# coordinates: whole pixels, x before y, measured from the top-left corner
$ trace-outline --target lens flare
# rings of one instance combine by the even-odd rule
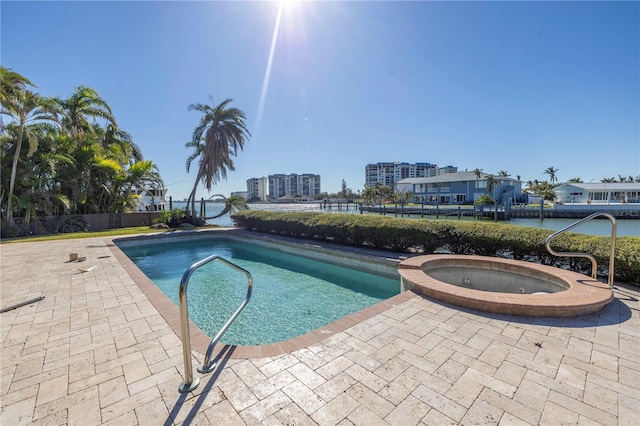
[[[257,117],[256,129],[254,137],[257,139],[261,123],[270,77],[278,36],[281,21],[283,12],[287,6],[287,2],[291,4],[292,0],[282,1],[279,3],[276,20],[273,33],[268,59],[262,86],[261,91],[258,108]]]

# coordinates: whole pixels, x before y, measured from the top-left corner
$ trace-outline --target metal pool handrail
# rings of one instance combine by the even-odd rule
[[[596,212],[565,228],[554,233],[548,237],[545,242],[547,250],[553,255],[557,256],[578,257],[582,257],[590,259],[592,263],[592,272],[591,276],[595,279],[597,276],[597,262],[595,258],[588,254],[572,252],[556,252],[551,248],[550,243],[553,238],[597,217],[602,216],[606,217],[612,222],[612,227],[610,245],[609,274],[608,272],[608,285],[613,288],[614,274],[615,246],[616,239],[617,223],[614,216],[606,212]]]
[[[199,373],[209,373],[216,366],[211,361],[211,357],[214,347],[249,301],[252,291],[252,276],[247,270],[227,260],[216,255],[212,255],[191,265],[184,273],[181,279],[179,290],[179,301],[182,339],[183,347],[183,356],[185,368],[185,380],[179,385],[179,392],[184,393],[196,389],[199,384],[199,378],[194,378],[192,370],[191,351],[187,296],[187,288],[190,277],[195,270],[212,261],[218,261],[239,271],[244,273],[247,277],[248,283],[248,288],[247,295],[239,307],[227,321],[209,344],[203,364],[198,369]]]

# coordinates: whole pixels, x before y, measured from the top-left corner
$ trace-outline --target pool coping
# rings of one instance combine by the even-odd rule
[[[279,342],[260,345],[232,345],[218,344],[212,355],[212,359],[246,359],[280,355],[289,353],[308,347],[344,330],[413,298],[419,296],[411,291],[404,291],[397,295],[306,333],[291,339]],[[179,307],[164,294],[121,250],[114,241],[121,239],[136,239],[147,240],[151,238],[169,238],[173,236],[194,236],[214,232],[232,232],[237,235],[242,235],[248,232],[234,228],[219,228],[204,230],[191,230],[168,234],[141,234],[136,236],[116,237],[110,237],[103,240],[114,256],[179,338],[182,340],[180,313]],[[211,341],[211,337],[207,336],[197,325],[190,320],[189,329],[191,344],[191,348],[204,356]],[[389,253],[377,253],[377,257],[386,257]],[[372,254],[358,251],[361,255],[370,256]],[[287,243],[296,243],[289,238]],[[343,251],[356,252],[347,248]],[[305,245],[304,241],[297,244]],[[402,260],[400,255],[398,261]]]
[[[573,317],[598,312],[613,300],[613,291],[608,285],[590,277],[571,271],[534,263],[501,258],[465,255],[438,254],[440,255],[421,255],[403,261],[397,266],[402,279],[403,289],[412,290],[429,297],[463,307],[481,311],[502,314],[547,317]],[[563,291],[545,294],[522,294],[484,291],[457,286],[436,279],[426,274],[425,269],[445,266],[472,266],[499,271],[510,272],[541,278],[556,282],[567,288]],[[491,265],[487,266],[487,259],[491,259]]]

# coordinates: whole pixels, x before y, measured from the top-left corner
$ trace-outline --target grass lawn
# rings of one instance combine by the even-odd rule
[[[33,236],[27,236],[0,240],[0,244],[30,241],[42,241],[59,240],[79,238],[102,237],[116,236],[125,235],[145,233],[157,233],[171,231],[175,231],[175,229],[155,229],[147,226],[137,227],[112,229],[102,231],[56,234]]]

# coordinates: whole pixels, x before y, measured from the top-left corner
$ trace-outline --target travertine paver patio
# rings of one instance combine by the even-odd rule
[[[637,287],[619,284],[613,301],[601,313],[575,318],[553,319],[500,316],[464,310],[407,293],[395,300],[395,305],[336,333],[327,328],[326,338],[287,354],[222,360],[223,367],[204,377],[198,389],[185,395],[176,391],[183,377],[182,341],[129,274],[131,267],[120,263],[102,238],[0,245],[2,308],[44,294],[42,301],[1,314],[0,425],[73,424],[284,424],[372,425],[455,424],[640,424],[640,319]],[[65,262],[72,251],[88,258],[83,264]],[[194,365],[204,357],[194,352]],[[93,268],[90,272],[79,272],[77,268]]]

